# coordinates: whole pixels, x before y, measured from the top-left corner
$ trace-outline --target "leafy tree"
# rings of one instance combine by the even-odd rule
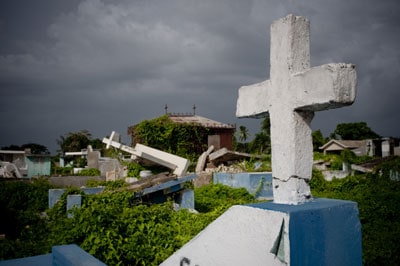
[[[87,130],[82,130],[78,132],[70,132],[62,136],[57,140],[57,144],[60,146],[60,150],[62,153],[69,152],[78,152],[86,148],[90,144],[90,140],[92,136],[90,132]]]
[[[249,135],[248,129],[244,126],[240,126],[238,132],[236,132],[236,136],[233,139],[233,146],[236,151],[245,152],[249,152],[249,143],[247,142],[245,142],[248,138],[250,134]]]
[[[105,146],[105,145],[102,141],[102,140],[97,138],[95,139],[91,139],[90,141],[90,145],[91,145],[93,149],[101,149],[103,150]]]
[[[249,135],[248,129],[244,126],[240,126],[239,129],[239,133],[238,138],[240,142],[244,142],[248,139]]]
[[[20,147],[25,150],[25,149],[29,148],[30,149],[32,154],[48,154],[50,153],[48,149],[44,146],[40,144],[32,143],[27,143],[29,144],[24,144]]]
[[[82,131],[74,132],[70,132],[62,136],[57,140],[57,144],[60,146],[60,150],[58,150],[62,153],[69,152],[78,152],[82,150],[82,149],[86,149],[88,145],[91,145],[93,149],[104,149],[104,145],[100,139],[96,138],[97,139],[92,139],[92,134],[87,130],[80,130]]]
[[[264,132],[260,132],[256,134],[254,139],[251,144],[251,151],[255,153],[261,154],[265,153],[269,154],[271,152],[271,148],[270,135],[269,135]]]
[[[22,151],[26,149],[30,149],[32,154],[48,154],[50,153],[47,147],[43,145],[34,143],[28,143],[20,146],[16,145],[13,145],[2,147],[1,150],[20,150]]]
[[[261,130],[267,134],[268,135],[270,135],[270,131],[271,125],[270,118],[271,117],[267,116],[262,120],[261,126]]]
[[[266,116],[261,123],[261,130],[260,132],[256,134],[254,139],[251,143],[251,151],[257,153],[261,153],[259,154],[265,153],[269,154],[271,151],[270,129],[271,125],[269,116]]]
[[[319,149],[319,147],[323,146],[325,144],[325,140],[322,133],[320,129],[317,130],[312,132],[313,149],[314,151],[318,151]]]
[[[339,137],[344,140],[358,140],[369,139],[380,138],[380,136],[376,133],[368,126],[366,122],[356,122],[354,123],[342,123],[337,125],[336,128],[331,136],[333,138],[338,139],[338,136]]]
[[[8,146],[4,146],[0,149],[3,150],[23,150],[20,146],[12,144],[12,145]]]

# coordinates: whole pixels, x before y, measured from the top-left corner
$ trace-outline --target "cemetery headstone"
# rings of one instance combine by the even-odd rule
[[[310,188],[308,184],[311,178],[313,154],[311,122],[315,111],[325,110],[352,104],[355,98],[356,90],[356,75],[355,66],[351,64],[328,64],[317,67],[310,68],[310,43],[309,22],[306,18],[290,15],[272,23],[271,30],[270,71],[270,79],[260,83],[248,86],[244,86],[239,89],[239,97],[237,103],[237,117],[257,117],[269,114],[271,122],[271,144],[274,198],[274,202],[278,203],[297,204],[305,201],[311,198]]]

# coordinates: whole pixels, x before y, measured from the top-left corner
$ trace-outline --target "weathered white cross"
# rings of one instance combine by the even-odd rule
[[[260,117],[269,113],[271,124],[271,142],[274,202],[285,204],[299,204],[312,198],[309,185],[312,173],[313,151],[311,129],[310,125],[315,111],[325,110],[353,104],[356,93],[356,75],[355,66],[351,64],[328,64],[310,69],[310,24],[306,18],[293,15],[289,15],[272,23],[271,28],[270,71],[270,79],[261,83],[248,86],[244,86],[239,89],[236,117]]]

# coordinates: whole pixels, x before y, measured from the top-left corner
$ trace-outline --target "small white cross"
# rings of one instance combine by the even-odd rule
[[[291,204],[298,204],[311,199],[311,194],[309,184],[312,172],[313,150],[310,124],[315,111],[325,110],[350,105],[354,102],[356,93],[356,75],[355,66],[351,64],[328,64],[310,69],[310,25],[307,18],[291,15],[273,22],[271,26],[270,73],[270,79],[258,84],[244,86],[239,89],[236,117],[260,117],[269,113],[271,122],[271,143],[274,198],[274,203]]]

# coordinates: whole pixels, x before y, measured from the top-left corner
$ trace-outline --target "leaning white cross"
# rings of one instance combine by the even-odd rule
[[[351,64],[328,64],[310,69],[310,40],[309,22],[306,18],[292,15],[288,15],[284,18],[274,21],[271,26],[270,73],[270,79],[261,83],[248,86],[244,86],[239,89],[236,117],[259,117],[269,113],[271,124],[271,141],[274,203],[297,204],[307,201],[311,198],[309,183],[312,172],[313,149],[310,123],[314,115],[314,111],[330,109],[352,104],[355,98],[356,90],[356,75],[355,66]]]

